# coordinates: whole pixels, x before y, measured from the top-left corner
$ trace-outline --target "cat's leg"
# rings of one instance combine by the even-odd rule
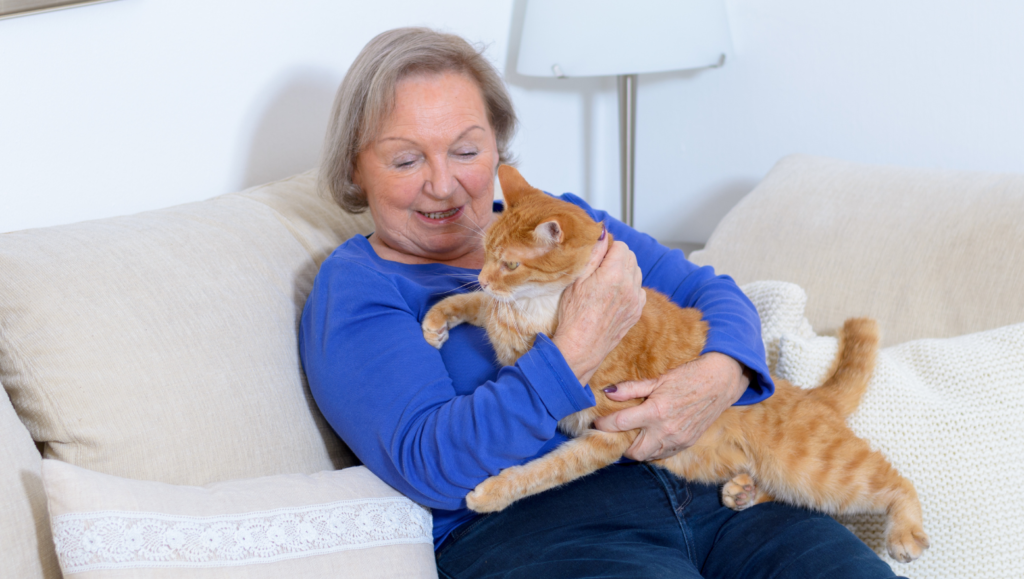
[[[617,461],[629,447],[636,435],[636,431],[613,433],[607,433],[596,430],[587,430],[579,437],[568,441],[544,456],[523,465],[511,467],[479,484],[466,498],[467,507],[476,512],[483,513],[501,511],[517,500],[554,488],[596,471]]]
[[[918,558],[929,545],[929,540],[923,528],[921,508],[917,493],[910,481],[899,474],[880,451],[871,449],[867,443],[850,432],[843,436],[825,440],[815,449],[817,468],[810,468],[808,463],[788,462],[785,457],[789,454],[776,452],[772,460],[758,460],[753,472],[754,478],[770,490],[778,501],[835,514],[882,513],[887,514],[886,538],[887,550],[892,558],[902,562],[909,562]],[[831,448],[831,460],[827,459],[823,448]],[[806,438],[801,444],[808,444]]]
[[[748,473],[741,473],[725,483],[721,491],[721,499],[724,506],[736,511],[740,511],[761,503],[772,501],[772,497],[760,487]]]
[[[900,477],[900,483],[898,487],[888,492],[886,508],[889,516],[886,531],[887,551],[892,558],[905,563],[915,560],[930,546],[929,538],[923,529],[921,508],[918,496],[912,484],[906,478]]]
[[[462,323],[466,322],[483,327],[486,322],[488,296],[482,292],[472,292],[450,296],[440,301],[429,310],[422,323],[423,334],[426,341],[439,350],[449,337],[449,330]]]

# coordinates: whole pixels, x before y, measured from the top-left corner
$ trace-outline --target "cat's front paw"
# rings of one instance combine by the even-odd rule
[[[426,341],[439,350],[449,337],[449,327],[446,317],[435,310],[431,310],[424,319],[422,326],[423,334]]]
[[[488,513],[502,511],[520,497],[513,493],[505,478],[500,475],[488,478],[481,483],[471,492],[466,497],[467,508],[478,513]]]
[[[891,530],[887,538],[887,551],[891,558],[904,563],[908,563],[920,557],[924,550],[928,548],[930,544],[929,540],[923,529],[918,525],[909,525],[903,528],[896,526]]]
[[[723,505],[735,511],[741,511],[754,505],[757,497],[758,491],[756,484],[749,474],[743,473],[726,482],[722,489],[721,498]]]

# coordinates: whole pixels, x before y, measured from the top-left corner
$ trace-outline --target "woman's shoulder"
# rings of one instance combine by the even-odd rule
[[[428,264],[412,265],[382,259],[377,254],[367,238],[361,235],[356,235],[334,250],[321,265],[314,284],[314,290],[325,296],[330,295],[347,303],[351,307],[369,307],[380,306],[391,309],[407,310],[418,315],[424,312],[434,296],[440,294],[445,295],[463,288],[471,277],[475,280],[475,274],[442,264]]]
[[[544,192],[549,195],[558,199],[569,202],[582,208],[594,217],[595,211],[583,198],[573,193],[567,192],[558,195],[548,192]]]
[[[372,252],[372,248],[367,238],[361,234],[356,234],[334,249],[325,262],[341,262],[364,263],[372,263],[371,256]]]
[[[373,285],[380,284],[393,285],[379,266],[378,261],[369,242],[363,235],[357,234],[339,246],[321,263],[317,277],[317,284],[330,284],[343,279],[346,285]]]

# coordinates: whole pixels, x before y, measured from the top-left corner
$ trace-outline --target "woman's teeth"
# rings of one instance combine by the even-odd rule
[[[458,212],[459,208],[455,208],[448,211],[442,212],[438,212],[428,213],[420,212],[425,216],[431,219],[442,219],[453,216]]]

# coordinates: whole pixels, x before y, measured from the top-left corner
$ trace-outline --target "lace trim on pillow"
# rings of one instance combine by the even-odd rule
[[[156,567],[215,567],[248,565],[393,544],[432,543],[432,519],[429,510],[403,497],[342,501],[319,505],[231,515],[203,517],[176,516],[158,513],[107,511],[66,514],[53,518],[53,534],[61,568],[65,574],[104,569]]]

